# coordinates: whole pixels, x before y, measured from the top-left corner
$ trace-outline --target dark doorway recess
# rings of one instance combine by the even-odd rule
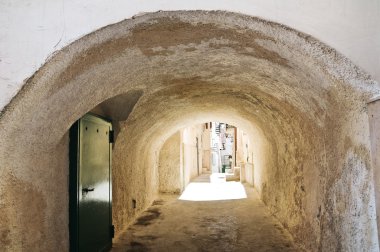
[[[104,118],[91,114],[87,114],[74,124],[70,130],[70,205],[69,213],[70,239],[70,251],[108,251],[112,246],[112,239],[114,234],[112,223],[112,190],[111,165],[113,133],[111,122]]]

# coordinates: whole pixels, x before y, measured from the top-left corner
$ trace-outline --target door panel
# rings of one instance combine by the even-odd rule
[[[109,135],[112,128],[111,123],[103,119],[93,115],[87,114],[77,122],[77,127],[73,130],[77,132],[77,138],[72,139],[77,143],[76,170],[74,174],[76,175],[76,193],[74,196],[77,202],[75,211],[76,215],[76,229],[73,233],[77,235],[77,242],[71,246],[71,251],[103,251],[109,249],[112,243],[112,213],[111,204],[112,200],[111,177],[111,147]]]

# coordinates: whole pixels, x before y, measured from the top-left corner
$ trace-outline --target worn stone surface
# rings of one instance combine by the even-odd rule
[[[379,92],[379,86],[348,60],[335,51],[312,38],[286,27],[244,15],[222,12],[180,11],[148,14],[104,28],[80,39],[56,54],[33,76],[0,115],[0,187],[1,219],[6,227],[0,236],[7,251],[17,250],[22,243],[23,248],[32,248],[38,241],[46,251],[68,250],[68,197],[67,192],[68,154],[68,131],[73,122],[105,100],[133,91],[139,92],[136,104],[120,127],[119,134],[114,147],[113,194],[115,201],[113,214],[118,233],[154,200],[158,191],[158,170],[159,151],[166,139],[183,127],[207,121],[221,121],[236,125],[250,135],[254,151],[255,187],[273,215],[289,230],[298,246],[313,251],[350,249],[354,250],[377,251],[376,228],[371,166],[369,158],[369,138],[366,100]],[[43,206],[41,218],[31,224],[35,235],[24,237],[27,226],[11,224],[19,221],[18,211],[24,213]],[[26,206],[18,201],[24,194],[8,185],[10,177],[34,187],[25,194],[37,199]],[[131,200],[136,199],[137,207],[131,208]],[[16,205],[20,206],[17,213],[14,209]]]
[[[212,252],[227,251],[254,251],[258,252],[269,251],[299,251],[295,246],[290,235],[273,216],[269,215],[265,206],[251,187],[246,187],[248,199],[213,201],[209,202],[189,201],[179,201],[175,195],[161,195],[157,201],[137,218],[137,219],[114,243],[112,251],[208,251]]]

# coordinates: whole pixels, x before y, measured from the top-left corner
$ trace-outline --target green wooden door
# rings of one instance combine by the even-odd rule
[[[111,162],[111,153],[112,147],[110,141],[110,136],[112,129],[111,123],[99,117],[93,115],[87,114],[74,125],[72,130],[76,132],[76,138],[73,134],[69,141],[74,141],[77,147],[75,149],[76,155],[75,162],[76,170],[72,167],[70,177],[74,171],[75,179],[71,178],[76,190],[74,195],[69,196],[75,198],[76,202],[71,204],[71,212],[70,217],[76,216],[70,219],[70,222],[76,222],[75,227],[70,227],[70,238],[77,241],[71,241],[71,251],[86,251],[90,252],[105,251],[111,248],[113,232],[112,227],[112,207]]]

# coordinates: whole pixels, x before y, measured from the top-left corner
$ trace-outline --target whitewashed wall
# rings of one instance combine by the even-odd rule
[[[22,86],[24,80],[32,75],[46,60],[51,54],[86,34],[102,27],[125,19],[142,12],[151,12],[161,10],[223,10],[239,12],[278,22],[314,36],[342,53],[373,76],[378,82],[380,79],[380,0],[311,0],[307,1],[297,0],[193,0],[189,1],[167,0],[157,0],[153,1],[141,0],[46,0],[0,0],[0,110],[4,107]]]

